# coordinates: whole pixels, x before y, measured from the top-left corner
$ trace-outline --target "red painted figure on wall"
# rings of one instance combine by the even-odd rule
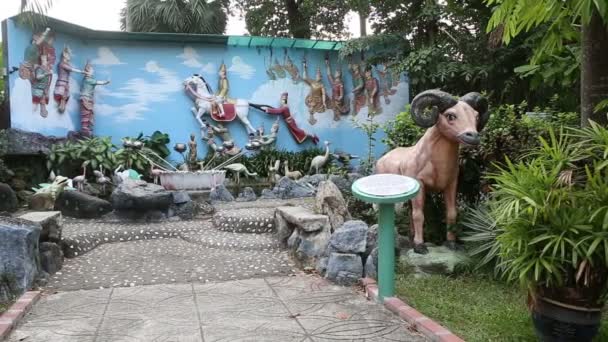
[[[276,115],[281,115],[285,121],[287,125],[289,130],[294,138],[298,143],[302,143],[308,138],[310,138],[314,144],[318,144],[319,139],[316,134],[309,134],[305,131],[298,127],[296,122],[290,112],[288,105],[288,94],[284,92],[281,96],[281,107],[277,108],[263,107],[264,111],[269,114]]]

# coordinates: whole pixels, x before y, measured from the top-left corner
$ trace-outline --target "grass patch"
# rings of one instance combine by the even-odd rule
[[[425,315],[435,320],[468,342],[487,341],[537,341],[531,318],[526,306],[526,293],[517,286],[509,286],[485,275],[463,275],[456,277],[433,276],[417,279],[411,275],[398,274],[396,284],[396,291],[398,296]],[[595,341],[608,341],[608,319],[604,317],[601,330]]]

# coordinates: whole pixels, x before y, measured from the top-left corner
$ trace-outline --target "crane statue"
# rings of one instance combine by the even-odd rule
[[[329,145],[332,144],[328,141],[324,141],[325,149],[325,154],[316,156],[312,159],[309,171],[309,174],[311,174],[314,168],[316,174],[318,174],[320,169],[322,169],[324,165],[328,162],[329,158]]]
[[[240,175],[241,173],[245,174],[246,177],[256,177],[258,174],[254,172],[249,172],[245,165],[238,163],[233,163],[235,164],[230,164],[223,167],[224,169],[232,171],[233,174],[235,179],[236,184],[240,184]]]

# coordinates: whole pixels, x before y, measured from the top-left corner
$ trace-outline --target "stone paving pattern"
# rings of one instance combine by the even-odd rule
[[[26,341],[65,342],[104,342],[117,341],[126,342],[161,341],[250,342],[281,341],[355,341],[359,342],[374,341],[428,341],[419,334],[410,331],[409,325],[379,305],[369,301],[349,288],[334,286],[314,276],[299,275],[292,277],[273,277],[206,284],[198,283],[117,288],[58,293],[42,299],[10,338],[9,342]]]
[[[121,243],[105,243],[83,255],[65,260],[63,269],[50,278],[47,288],[61,290],[96,289],[101,287],[122,286],[132,286],[148,284],[220,281],[274,275],[292,274],[296,269],[285,252],[279,249],[278,242],[272,234],[242,234],[220,231],[212,227],[211,222],[207,221],[185,221],[144,224],[134,224],[94,223],[87,226],[82,223],[64,225],[64,236],[77,231],[98,232],[113,242],[120,239]]]

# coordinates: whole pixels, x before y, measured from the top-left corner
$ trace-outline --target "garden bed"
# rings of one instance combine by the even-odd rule
[[[463,275],[456,277],[433,276],[416,279],[413,275],[398,274],[396,286],[397,296],[416,309],[447,328],[467,342],[488,341],[537,341],[529,312],[526,307],[526,294],[518,286],[510,286],[492,279],[486,275]],[[595,341],[608,341],[608,317],[604,317],[601,329]]]

